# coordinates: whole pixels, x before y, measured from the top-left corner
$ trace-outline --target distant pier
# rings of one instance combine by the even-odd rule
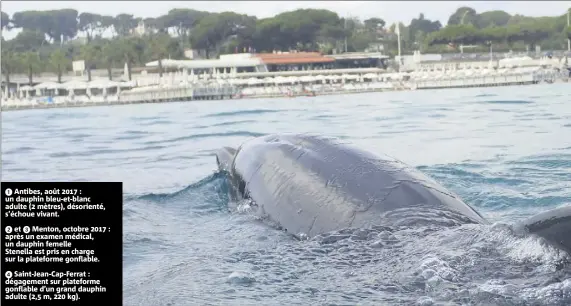
[[[525,85],[560,82],[570,82],[567,70],[542,69],[538,67],[516,69],[480,69],[460,71],[442,71],[436,72],[418,71],[410,73],[363,73],[336,75],[313,75],[268,78],[196,80],[191,83],[184,80],[177,85],[178,81],[173,79],[169,84],[150,84],[146,86],[133,86],[126,83],[92,84],[40,84],[34,87],[22,87],[21,91],[40,91],[40,96],[30,97],[26,94],[24,98],[3,98],[1,107],[3,111],[68,107],[78,107],[135,104],[177,102],[201,100],[220,100],[237,99],[303,97],[359,93],[410,90],[420,90],[454,88],[487,87]],[[58,94],[57,88],[70,94],[67,96]],[[114,93],[110,88],[117,88]],[[124,87],[129,90],[119,90]]]
[[[415,89],[432,89],[455,88],[491,87],[535,84],[546,81],[547,82],[551,80],[551,78],[543,78],[533,74],[506,74],[508,75],[482,76],[464,77],[460,79],[456,78],[445,78],[429,80],[417,80],[413,82]]]
[[[237,88],[233,86],[221,86],[217,87],[201,87],[197,88],[187,87],[155,88],[144,90],[127,91],[120,94],[106,97],[98,96],[90,97],[89,99],[75,100],[71,100],[67,97],[55,97],[51,103],[5,103],[8,101],[3,101],[2,106],[2,111],[33,109],[40,109],[70,107],[105,106],[114,105],[139,104],[156,103],[176,102],[200,100],[221,100],[232,99],[237,94]]]

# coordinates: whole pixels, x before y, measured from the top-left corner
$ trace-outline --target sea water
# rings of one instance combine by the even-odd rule
[[[2,179],[30,181],[123,181],[125,194],[124,215],[124,305],[437,305],[460,304],[499,305],[571,305],[571,269],[559,264],[565,255],[533,238],[520,239],[512,233],[511,224],[541,211],[571,203],[571,87],[568,83],[514,87],[459,89],[268,99],[188,102],[178,103],[16,111],[2,113]],[[372,152],[388,154],[416,167],[431,176],[472,205],[494,224],[487,226],[470,225],[454,228],[367,229],[329,233],[307,241],[299,241],[250,215],[247,209],[229,211],[225,177],[216,173],[214,151],[221,146],[235,146],[255,136],[280,132],[318,134],[342,138]]]

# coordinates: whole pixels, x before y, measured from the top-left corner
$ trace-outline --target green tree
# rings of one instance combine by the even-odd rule
[[[84,60],[85,64],[85,68],[87,73],[89,83],[92,79],[91,74],[91,70],[94,66],[94,62],[98,59],[101,54],[101,51],[100,46],[92,44],[85,44],[80,50],[80,55],[83,60]]]
[[[97,32],[96,36],[101,37],[103,33],[103,32],[114,27],[115,18],[112,16],[108,16],[102,15],[100,21],[100,27],[97,28]]]
[[[116,45],[113,41],[105,41],[101,50],[101,60],[107,70],[109,80],[113,79],[112,75],[112,71],[113,67],[116,63],[120,63],[122,58],[122,54],[120,54]]]
[[[0,12],[0,16],[1,30],[8,29],[9,29],[10,23],[10,18],[8,14],[4,12]]]
[[[491,26],[506,26],[511,18],[511,15],[503,11],[499,10],[490,11],[484,12],[478,15],[476,22],[476,26],[479,28],[485,28]]]
[[[131,31],[137,27],[140,19],[139,18],[135,18],[132,14],[119,14],[114,18],[113,23],[113,27],[118,36],[123,37],[125,37],[129,35]]]
[[[15,38],[11,40],[12,45],[15,52],[36,51],[40,49],[44,44],[47,45],[47,41],[45,39],[45,34],[39,31],[35,30],[24,29],[24,30],[17,34]]]
[[[212,13],[186,9],[174,9],[161,16],[143,19],[145,26],[151,33],[165,35],[158,40],[167,42],[166,47],[160,46],[149,37],[137,38],[130,35],[141,19],[129,14],[120,14],[115,17],[66,9],[59,10],[15,12],[11,17],[2,12],[2,29],[16,28],[22,31],[10,41],[12,53],[35,52],[43,59],[51,58],[51,54],[61,48],[68,58],[78,58],[85,53],[80,41],[70,39],[77,37],[78,31],[86,34],[89,43],[106,50],[87,64],[91,66],[105,65],[109,70],[127,63],[130,71],[132,66],[163,57],[158,54],[166,54],[175,59],[183,58],[183,50],[190,43],[193,49],[206,49],[208,57],[253,47],[257,52],[279,50],[320,51],[331,54],[334,49],[343,49],[346,41],[348,51],[361,51],[373,42],[383,41],[388,54],[396,54],[397,41],[393,26],[390,32],[381,16],[360,21],[356,18],[340,18],[335,12],[315,9],[302,9],[281,13],[269,18],[260,19],[231,12]],[[444,52],[448,50],[442,44],[476,44],[483,45],[496,44],[498,49],[509,47],[516,50],[537,45],[550,49],[566,48],[565,38],[568,37],[567,14],[546,17],[512,16],[502,11],[489,11],[478,14],[473,8],[461,7],[450,15],[447,27],[442,28],[439,22],[426,19],[422,13],[407,25],[400,24],[402,53],[406,53],[421,47],[428,48],[429,52]],[[118,36],[108,41],[102,39],[102,33],[113,28]],[[108,56],[111,44],[116,55]],[[177,37],[168,37],[169,31],[177,33]],[[4,49],[7,41],[3,40],[3,54],[8,55]],[[18,67],[26,73],[27,68]],[[44,69],[54,69],[45,65]]]
[[[419,31],[426,34],[434,32],[439,30],[443,27],[439,21],[432,21],[428,19],[425,18],[424,14],[420,13],[418,18],[416,18],[412,19],[410,24],[409,26],[411,33],[415,33]]]
[[[62,76],[64,71],[67,71],[68,66],[70,65],[70,61],[63,50],[61,49],[57,49],[50,54],[49,62],[49,66],[51,70],[57,74],[57,82],[60,83],[62,82]]]
[[[150,48],[149,48],[153,58],[154,58],[158,61],[159,73],[160,78],[163,76],[163,72],[162,59],[169,55],[169,47],[171,40],[170,35],[159,33],[161,34],[156,34],[149,37],[150,44]]]
[[[143,21],[144,24],[146,29],[152,31],[150,32],[154,33],[156,32],[168,34],[168,29],[165,24],[165,16],[161,16],[157,18],[145,18]]]
[[[174,28],[176,33],[180,37],[188,37],[191,31],[201,20],[203,18],[210,14],[210,13],[189,9],[172,9],[164,16],[159,17],[155,21],[155,25],[158,30],[165,28]]]
[[[344,40],[345,36],[349,40],[351,36],[354,32],[356,20],[345,20],[340,18],[336,13],[327,10],[311,9],[298,9],[298,10],[282,13],[270,18],[261,19],[256,21],[256,29],[252,36],[253,44],[257,50],[261,50],[270,51],[274,50],[303,49],[303,51],[317,50],[326,45],[337,45],[339,41]],[[362,23],[358,25],[363,29]]]
[[[420,48],[421,45],[427,34],[437,31],[441,29],[441,25],[439,21],[432,21],[428,19],[425,19],[424,14],[421,13],[418,18],[412,19],[410,24],[408,28],[409,28],[410,35],[409,36],[410,40],[406,41],[411,45],[416,45]]]
[[[127,64],[128,76],[128,80],[131,81],[132,79],[132,74],[131,70],[133,64],[139,62],[143,49],[141,49],[141,44],[140,40],[128,37],[129,38],[121,38],[114,41],[114,47],[116,48],[116,52],[121,56],[122,62]]]
[[[79,15],[78,30],[85,33],[89,43],[93,39],[94,35],[102,26],[102,16],[98,14],[94,14],[85,12]]]
[[[409,27],[403,24],[404,23],[399,23],[400,34],[401,40],[401,53],[407,50],[412,50],[414,46],[410,43],[414,41]],[[392,24],[389,28],[390,33],[393,33],[389,37],[388,41],[388,46],[389,52],[395,56],[398,52],[398,41],[396,33],[396,24]]]
[[[219,29],[216,28],[219,24],[218,16],[213,14],[208,16],[201,20],[201,21],[194,30],[190,40],[192,47],[198,49],[204,49],[206,52],[206,56],[208,59],[212,51],[214,51],[217,44],[220,39],[221,34]]]
[[[548,37],[550,33],[549,25],[535,21],[531,22],[527,22],[520,25],[520,32],[521,38],[525,44],[532,48],[542,40]]]
[[[331,11],[319,9],[299,9],[292,11],[279,14],[275,18],[281,21],[281,30],[285,32],[289,36],[289,40],[295,44],[291,45],[307,45],[316,48],[316,39],[323,27],[338,27],[344,24],[336,13]],[[363,28],[362,24],[359,23],[359,27]]]
[[[320,50],[323,45],[327,48],[326,53],[331,52],[334,47],[337,47],[339,41],[343,40],[346,35],[348,36],[351,35],[344,30],[340,25],[325,24],[321,27],[317,33],[316,41],[320,46]],[[374,36],[375,36],[375,32],[369,32]]]
[[[30,51],[22,53],[21,54],[21,61],[27,71],[30,86],[33,86],[33,77],[34,73],[39,73],[42,69],[42,62],[40,59],[38,52],[35,52]]]
[[[47,11],[51,21],[50,24],[56,27],[46,33],[56,42],[60,42],[63,37],[64,41],[72,39],[77,36],[78,28],[78,11],[73,9],[63,9],[59,10]]]
[[[14,51],[13,51],[9,42],[3,42],[1,50],[1,62],[0,60],[2,74],[5,75],[6,81],[8,83],[10,83],[10,76],[18,70],[22,65],[21,58],[18,57]]]
[[[478,16],[476,12],[473,8],[467,7],[460,7],[450,16],[447,24],[450,25],[475,25],[477,22]]]
[[[491,44],[489,43],[501,43],[506,41],[507,35],[507,30],[505,27],[491,26],[479,31],[476,36],[477,43]]]
[[[210,57],[213,53],[217,54],[226,42],[233,37],[240,37],[244,38],[243,34],[252,32],[244,31],[245,28],[252,27],[255,21],[251,17],[230,12],[223,12],[225,13],[214,14],[210,14],[201,19],[193,30],[190,41],[193,48],[202,49],[206,50],[207,57]]]
[[[370,18],[366,20],[363,22],[366,29],[370,31],[375,32],[379,30],[381,30],[385,27],[386,23],[383,19],[374,17],[375,18]]]
[[[447,44],[451,43],[456,44],[470,44],[474,43],[481,42],[481,38],[479,35],[478,29],[472,25],[461,24],[459,25],[449,25],[440,30],[441,31],[431,33],[427,38],[429,45],[440,44]]]
[[[77,36],[77,23],[78,11],[71,9],[63,9],[61,10],[39,11],[26,11],[14,13],[12,20],[13,27],[36,32],[40,32],[50,37],[51,40],[56,43],[60,43],[62,39],[67,40]]]
[[[264,19],[258,20],[253,38],[254,44],[256,49],[260,51],[266,51],[270,52],[274,50],[286,50],[292,45],[291,38],[287,37],[286,34],[281,31],[281,22],[274,18],[266,18]]]

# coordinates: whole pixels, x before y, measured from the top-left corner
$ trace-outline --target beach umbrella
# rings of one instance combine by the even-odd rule
[[[317,79],[315,77],[308,75],[304,76],[301,76],[299,79],[300,82],[309,83],[313,82]]]
[[[282,84],[286,82],[287,81],[285,77],[281,76],[278,76],[274,78],[273,81],[276,84]]]
[[[327,76],[327,79],[332,81],[336,81],[341,79],[341,76],[337,75],[331,75]]]
[[[65,89],[86,89],[88,85],[87,86],[87,82],[81,81],[70,81],[63,84]]]
[[[262,81],[256,78],[252,78],[254,77],[247,79],[246,83],[249,85],[257,85],[261,83]]]
[[[29,91],[33,90],[33,87],[29,86],[30,85],[26,85],[21,87],[20,86],[20,91],[24,93],[24,97],[26,97],[27,98],[29,94]]]
[[[373,73],[368,73],[363,76],[365,78],[371,79],[375,79],[379,76],[377,74]]]
[[[116,87],[120,85],[120,83],[115,81],[109,80],[103,80],[99,79],[101,80],[95,80],[87,83],[87,86],[90,88],[99,88],[103,89],[104,88],[109,88]]]
[[[286,78],[288,82],[286,83],[291,83],[291,84],[299,82],[300,80],[299,78],[294,76],[291,76]]]

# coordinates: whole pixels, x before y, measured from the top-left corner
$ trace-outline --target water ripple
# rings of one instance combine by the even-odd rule
[[[170,143],[181,142],[189,140],[204,138],[217,138],[237,136],[256,137],[262,136],[266,134],[252,132],[242,131],[235,131],[237,132],[214,133],[194,134],[170,139],[155,141],[148,141],[143,144],[147,145],[166,144]]]
[[[229,112],[225,112],[213,113],[205,115],[204,117],[223,117],[234,116],[255,115],[259,115],[268,113],[272,113],[279,112],[278,110],[264,109],[257,109],[253,110],[242,110]]]
[[[37,110],[2,113],[2,179],[18,181],[72,180],[77,181],[124,181],[124,299],[126,305],[429,305],[571,305],[571,267],[563,265],[565,255],[535,238],[517,236],[511,226],[515,222],[552,207],[571,204],[571,183],[570,90],[568,83],[532,86],[373,93],[354,95],[175,103],[89,108]],[[388,154],[417,167],[471,204],[494,224],[487,226],[447,226],[429,223],[413,227],[378,227],[343,230],[324,234],[309,240],[296,240],[269,221],[252,214],[247,203],[228,203],[228,181],[217,171],[213,152],[222,146],[237,146],[250,138],[276,132],[308,133],[337,137],[371,151]]]

